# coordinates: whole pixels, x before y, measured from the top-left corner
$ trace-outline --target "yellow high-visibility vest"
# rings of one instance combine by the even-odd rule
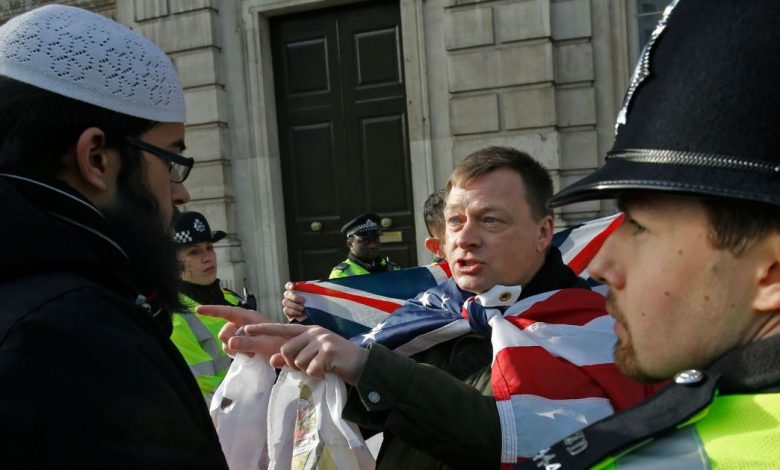
[[[180,299],[187,311],[173,313],[172,317],[173,327],[171,338],[189,366],[206,400],[210,401],[212,395],[223,379],[231,363],[230,357],[226,355],[222,349],[218,335],[226,320],[219,318],[200,315],[194,312],[199,303],[184,294],[180,294]],[[228,290],[222,289],[225,300],[232,305],[238,305],[241,301],[240,297]]]

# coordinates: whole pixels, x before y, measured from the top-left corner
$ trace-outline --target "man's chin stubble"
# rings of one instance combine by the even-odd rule
[[[643,370],[639,364],[636,353],[630,340],[624,341],[618,340],[614,350],[614,357],[615,363],[621,372],[626,376],[639,383],[648,384],[657,383],[660,379],[650,375]]]

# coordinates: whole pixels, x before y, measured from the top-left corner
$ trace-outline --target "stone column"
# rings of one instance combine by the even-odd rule
[[[225,87],[219,14],[220,3],[216,0],[117,0],[116,20],[133,28],[159,45],[172,59],[184,88],[187,111],[186,136],[186,155],[194,158],[196,163],[186,184],[193,200],[184,209],[202,212],[208,219],[213,230],[221,229],[228,233],[228,237],[216,245],[219,263],[218,270],[223,285],[240,293],[245,284],[245,265],[241,252],[241,244],[236,235],[231,165],[232,161],[228,101]]]

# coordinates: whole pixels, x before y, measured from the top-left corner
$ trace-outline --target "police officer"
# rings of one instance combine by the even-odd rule
[[[347,222],[340,230],[347,238],[346,243],[349,250],[348,259],[333,268],[329,276],[330,279],[375,273],[400,269],[401,268],[386,257],[380,257],[380,250],[381,246],[380,237],[382,233],[379,225],[380,219],[378,215],[371,213],[364,213]]]
[[[776,468],[780,459],[780,244],[780,32],[780,3],[775,0],[675,0],[670,4],[643,53],[618,118],[616,141],[603,167],[553,197],[553,206],[602,198],[616,198],[626,217],[588,267],[590,275],[609,285],[608,306],[618,338],[614,360],[624,373],[644,382],[671,379],[671,385],[644,404],[587,427],[521,465],[525,468],[748,468]]]
[[[223,379],[232,361],[223,351],[218,336],[220,330],[225,323],[222,319],[198,315],[195,311],[196,307],[202,304],[227,305],[240,305],[243,301],[238,294],[220,286],[220,281],[217,277],[217,259],[213,244],[227,236],[224,231],[212,231],[207,220],[201,213],[192,211],[180,214],[175,224],[174,240],[178,247],[178,256],[183,268],[181,276],[179,295],[181,303],[185,309],[173,314],[173,330],[171,338],[187,362],[205,398],[210,401],[212,395]]]

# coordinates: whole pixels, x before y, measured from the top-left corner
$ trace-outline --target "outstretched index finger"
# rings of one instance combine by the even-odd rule
[[[261,313],[256,311],[234,306],[206,305],[201,305],[196,308],[196,313],[203,315],[223,318],[230,322],[240,326],[256,323],[264,323],[268,321]]]
[[[287,339],[292,338],[301,334],[312,328],[319,328],[314,325],[304,325],[292,323],[288,324],[270,323],[264,323],[262,324],[254,324],[246,326],[244,330],[246,335],[255,336],[261,335],[268,336],[275,336]]]

